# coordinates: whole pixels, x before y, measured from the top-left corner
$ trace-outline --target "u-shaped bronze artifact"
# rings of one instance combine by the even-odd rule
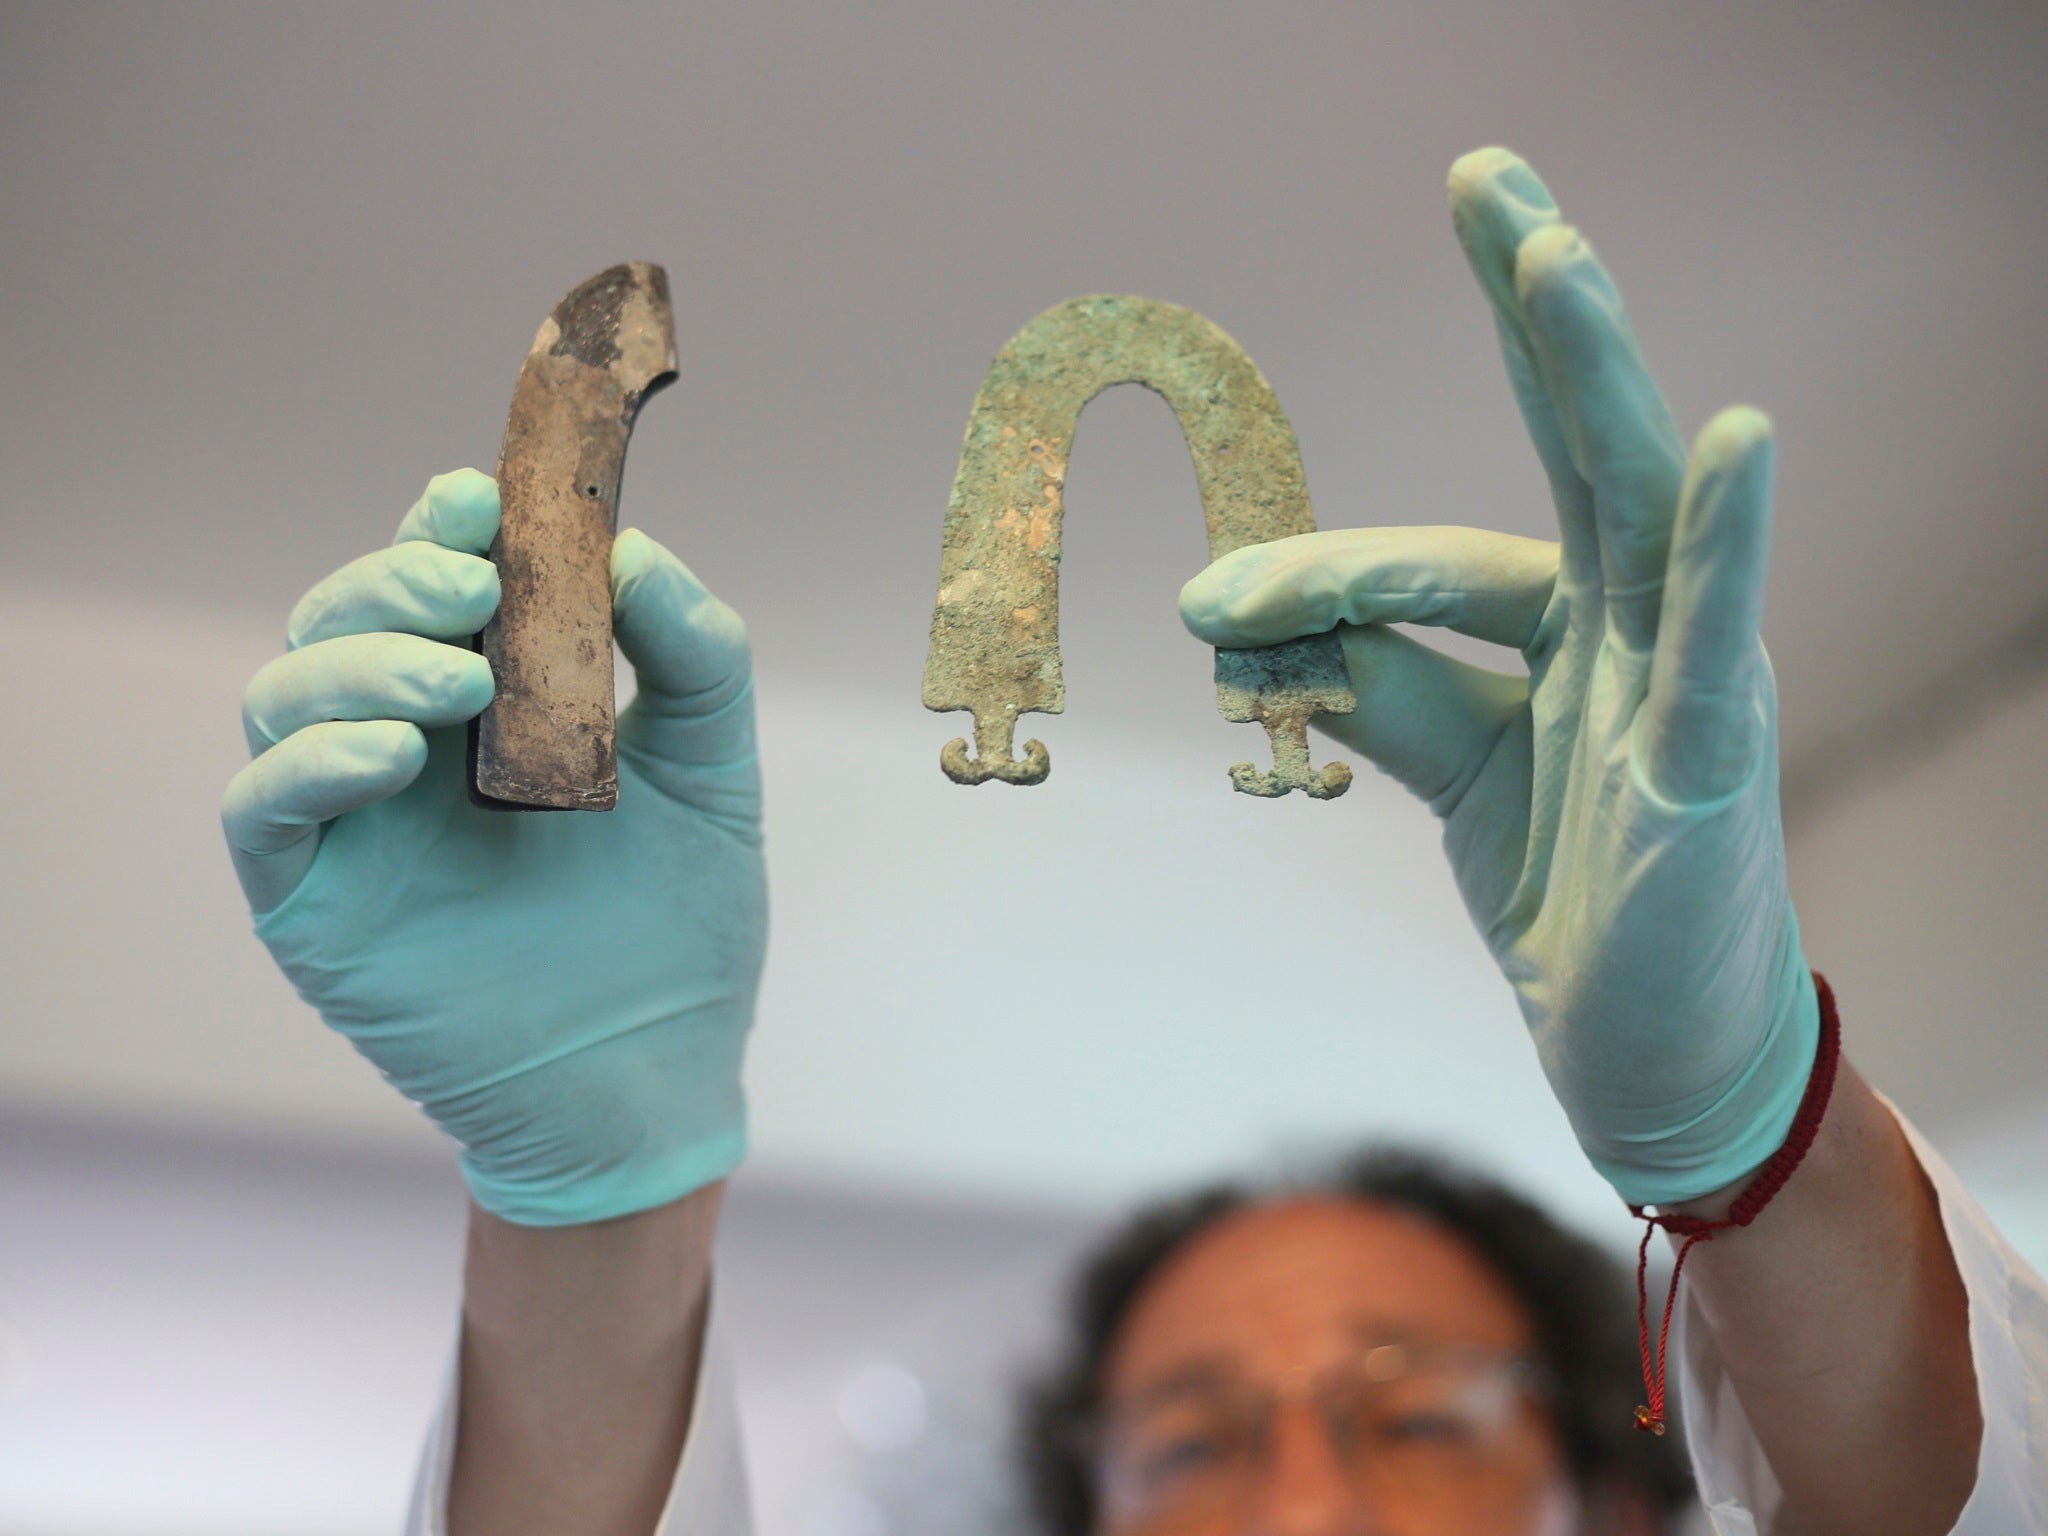
[[[1297,439],[1269,385],[1242,349],[1214,323],[1182,306],[1132,296],[1095,296],[1056,305],[1029,321],[996,356],[972,409],[945,523],[940,577],[922,698],[932,711],[972,710],[976,756],[957,738],[941,751],[941,769],[957,783],[1040,783],[1050,770],[1044,744],[1027,740],[1023,761],[1012,756],[1018,715],[1063,712],[1064,690],[1057,631],[1057,574],[1066,465],[1077,418],[1093,396],[1118,383],[1141,383],[1166,399],[1182,428],[1196,467],[1212,560],[1239,548],[1315,530]],[[1264,773],[1247,761],[1228,770],[1238,791],[1273,798],[1297,788],[1318,799],[1342,795],[1353,775],[1343,762],[1312,768],[1307,723],[1318,712],[1347,713],[1357,707],[1337,638],[1325,633],[1262,648],[1216,651],[1217,706],[1226,720],[1263,723],[1271,739],[1275,768]]]

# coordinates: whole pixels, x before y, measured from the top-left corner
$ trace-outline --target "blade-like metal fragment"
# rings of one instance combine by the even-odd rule
[[[1108,386],[1135,381],[1159,393],[1174,411],[1192,453],[1206,518],[1212,560],[1241,547],[1315,530],[1297,440],[1270,387],[1242,349],[1216,325],[1187,308],[1133,296],[1100,296],[1074,300],[1043,312],[1016,334],[995,359],[973,407],[945,522],[940,581],[922,697],[932,711],[972,710],[976,755],[958,738],[942,749],[941,769],[957,782],[1039,783],[1050,769],[1044,744],[1027,740],[1022,761],[1013,756],[1016,719],[1023,712],[1061,713],[1065,696],[1057,634],[1057,575],[1066,466],[1073,433],[1085,404]],[[1316,799],[1341,795],[1353,777],[1344,763],[1312,767],[1306,731],[1315,713],[1349,713],[1356,705],[1336,636],[1325,634],[1251,650],[1217,650],[1218,707],[1227,720],[1263,723],[1273,743],[1274,769],[1239,763],[1229,773],[1239,791],[1271,798],[1299,788]]]
[[[498,809],[612,809],[617,800],[610,559],[624,458],[635,419],[646,397],[676,377],[674,327],[666,273],[654,264],[627,262],[592,277],[563,298],[540,330],[519,374],[497,468],[503,523],[490,553],[502,581],[500,606],[479,640],[497,683],[494,701],[470,727],[471,789],[475,802]]]

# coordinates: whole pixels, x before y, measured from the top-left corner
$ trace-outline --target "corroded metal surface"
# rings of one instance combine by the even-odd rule
[[[479,804],[505,809],[612,809],[617,799],[610,561],[621,476],[632,426],[645,397],[674,378],[677,365],[667,274],[657,265],[630,262],[600,272],[567,295],[543,324],[522,367],[509,414],[497,474],[504,517],[490,556],[499,569],[502,595],[498,611],[479,639],[497,684],[493,702],[470,727],[471,795]]]
[[[1156,391],[1175,412],[1194,459],[1212,556],[1315,529],[1296,437],[1269,385],[1237,343],[1207,319],[1181,306],[1130,296],[1096,296],[1057,305],[1028,322],[995,359],[973,407],[947,515],[922,701],[933,711],[973,711],[975,756],[959,738],[943,748],[941,767],[955,782],[1041,783],[1050,769],[1044,744],[1027,740],[1021,761],[1012,751],[1017,717],[1026,712],[1060,713],[1065,700],[1057,631],[1057,580],[1065,472],[1073,434],[1084,405],[1105,388],[1132,381]],[[1263,723],[1273,743],[1274,770],[1238,763],[1229,772],[1238,791],[1271,798],[1299,787],[1316,799],[1339,796],[1352,780],[1348,765],[1311,766],[1306,729],[1318,712],[1348,713],[1356,704],[1336,637],[1320,635],[1253,650],[1218,650],[1215,674],[1219,709],[1227,720]]]

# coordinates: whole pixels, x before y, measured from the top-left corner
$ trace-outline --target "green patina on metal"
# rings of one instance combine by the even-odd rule
[[[930,710],[974,712],[975,757],[962,737],[942,749],[941,768],[955,782],[1038,784],[1050,770],[1044,744],[1028,740],[1021,762],[1012,753],[1018,715],[1063,712],[1064,689],[1056,625],[1064,479],[1073,434],[1084,406],[1102,390],[1124,382],[1145,385],[1167,400],[1182,428],[1194,461],[1213,559],[1243,547],[1315,530],[1296,436],[1266,380],[1241,348],[1215,324],[1187,308],[1137,296],[1094,296],[1054,306],[1027,323],[995,358],[973,407],[947,514],[922,701]],[[1276,765],[1270,772],[1242,762],[1229,770],[1238,791],[1269,798],[1300,788],[1316,799],[1341,795],[1353,777],[1346,764],[1311,765],[1306,726],[1316,713],[1349,713],[1356,705],[1337,639],[1325,633],[1265,648],[1216,651],[1217,698],[1224,719],[1265,725]]]

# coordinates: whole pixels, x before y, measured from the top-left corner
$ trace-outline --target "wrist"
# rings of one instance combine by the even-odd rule
[[[1821,1011],[1814,980],[1796,943],[1796,929],[1779,968],[1768,1010],[1769,1022],[1741,1066],[1680,1116],[1660,1109],[1655,1129],[1637,1134],[1580,1130],[1581,1143],[1594,1167],[1631,1206],[1670,1207],[1740,1190],[1775,1154],[1792,1128],[1821,1044]]]
[[[679,1008],[674,1019],[568,1050],[545,1067],[501,1086],[489,1102],[480,1099],[474,1128],[458,1114],[436,1115],[463,1146],[460,1163],[477,1206],[508,1223],[531,1229],[586,1226],[665,1207],[730,1176],[743,1160],[747,1142],[746,1106],[740,1081],[747,1022],[722,1009],[708,1017]]]
[[[545,1179],[526,1174],[501,1176],[483,1167],[465,1150],[459,1159],[475,1205],[481,1213],[516,1231],[587,1230],[671,1207],[724,1182],[742,1161],[747,1141],[743,1124],[599,1170],[578,1170],[573,1176]]]
[[[691,1332],[707,1291],[713,1239],[725,1185],[721,1180],[662,1206],[607,1220],[542,1227],[511,1222],[474,1203],[470,1210],[465,1277],[464,1322],[466,1332],[494,1340],[527,1338],[536,1319],[547,1318],[550,1331],[568,1325],[608,1344],[647,1347]]]
[[[644,1533],[659,1519],[689,1428],[708,1309],[710,1258],[723,1185],[719,1182],[662,1207],[603,1222],[543,1228],[519,1226],[473,1206],[467,1255],[456,1445],[450,1485],[450,1532],[488,1531],[504,1536],[570,1529],[596,1533]]]

